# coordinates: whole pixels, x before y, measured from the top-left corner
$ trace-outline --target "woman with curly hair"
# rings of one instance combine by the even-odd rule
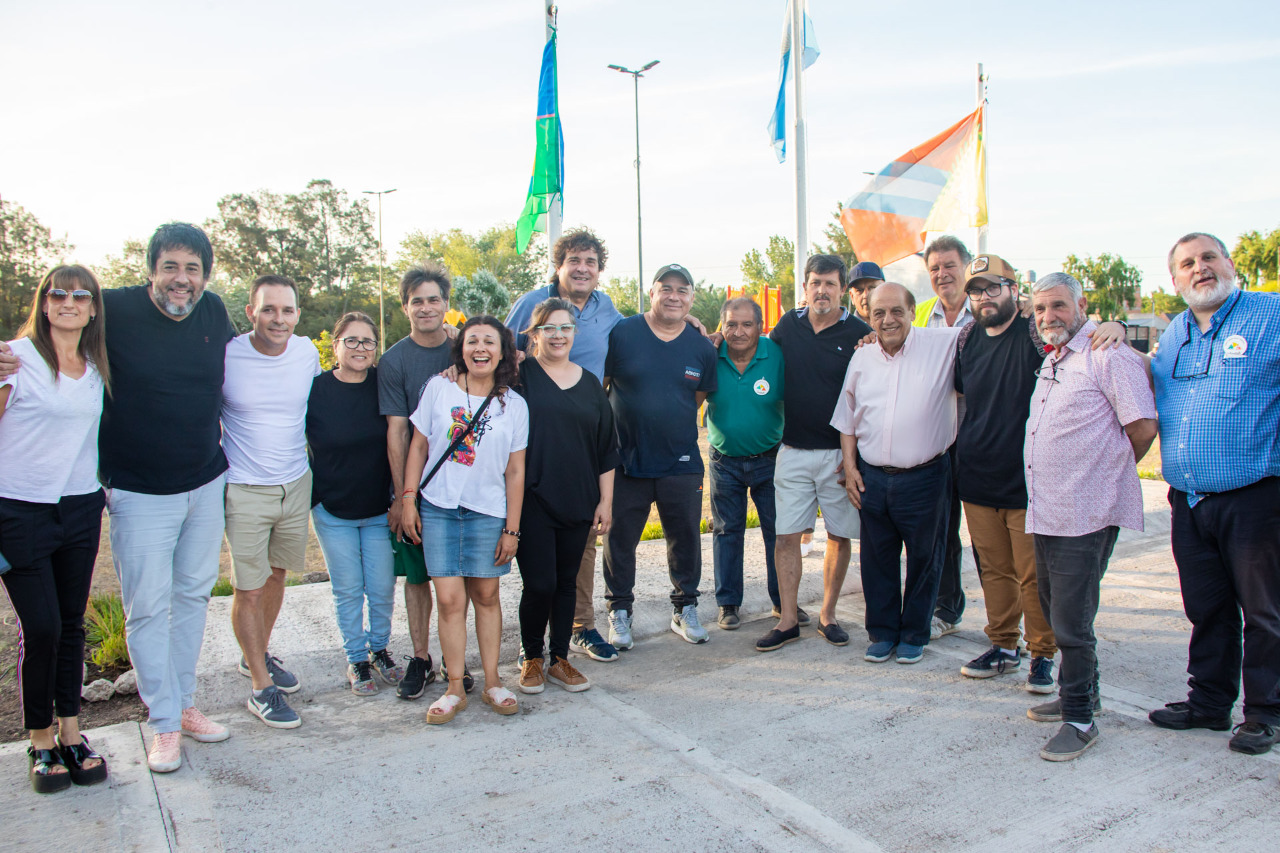
[[[498,580],[508,572],[519,543],[525,460],[529,426],[527,403],[510,388],[519,383],[514,337],[497,318],[481,314],[466,321],[454,343],[455,381],[439,375],[427,383],[410,421],[414,429],[406,461],[404,490],[400,496],[402,523],[406,539],[422,542],[427,572],[435,586],[442,657],[449,676],[447,692],[428,708],[427,723],[448,723],[467,703],[463,680],[466,645],[466,606],[469,599],[474,607],[476,632],[485,679],[482,700],[503,716],[518,712],[516,695],[502,686],[498,671],[502,621]],[[414,504],[420,493],[421,507]]]

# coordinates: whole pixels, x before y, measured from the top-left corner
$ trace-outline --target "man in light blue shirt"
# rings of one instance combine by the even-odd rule
[[[1172,548],[1178,568],[1185,612],[1193,627],[1189,647],[1189,693],[1187,699],[1150,712],[1149,719],[1160,728],[1226,730],[1232,727],[1231,712],[1243,680],[1245,722],[1235,727],[1229,746],[1234,751],[1255,755],[1269,751],[1280,735],[1280,297],[1237,289],[1235,269],[1224,244],[1212,235],[1196,232],[1179,239],[1168,256],[1174,286],[1190,307],[1171,322],[1151,363],[1160,428],[1163,475],[1171,486]]]

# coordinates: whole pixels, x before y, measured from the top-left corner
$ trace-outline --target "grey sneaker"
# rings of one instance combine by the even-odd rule
[[[1029,708],[1026,715],[1031,720],[1039,722],[1062,722],[1061,698]],[[1095,701],[1093,711],[1095,715],[1103,711],[1099,696]]]
[[[246,704],[249,711],[259,718],[268,726],[274,728],[287,729],[299,727],[301,723],[300,717],[287,703],[284,695],[277,686],[273,685],[264,689],[259,697],[252,691]]]
[[[631,628],[631,613],[626,610],[609,610],[609,644],[620,650],[630,650],[634,644]]]
[[[930,640],[937,640],[944,636],[955,633],[959,631],[959,620],[955,623],[949,623],[938,617],[934,616],[931,622]]]
[[[265,659],[268,672],[274,685],[286,694],[292,694],[301,688],[298,680],[293,674],[282,667],[279,659],[267,653]],[[251,672],[246,661],[242,655],[238,667],[238,671],[247,677],[251,677]]]
[[[679,612],[673,613],[670,626],[672,631],[690,643],[697,644],[707,642],[709,638],[708,632],[699,622],[696,605],[690,604],[684,606]]]
[[[1097,724],[1092,724],[1088,730],[1083,732],[1070,723],[1063,723],[1058,733],[1046,743],[1040,751],[1040,757],[1046,760],[1058,762],[1071,760],[1076,758],[1100,739]]]

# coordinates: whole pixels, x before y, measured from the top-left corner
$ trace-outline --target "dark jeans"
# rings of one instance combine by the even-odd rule
[[[753,457],[731,457],[710,449],[710,500],[712,516],[713,556],[716,601],[719,606],[741,606],[743,599],[743,563],[748,491],[755,505],[759,518],[765,552],[768,594],[775,607],[780,606],[774,555],[776,510],[775,506],[774,473],[777,453]]]
[[[99,490],[91,494],[65,497],[57,504],[39,504],[0,498],[0,550],[14,567],[0,576],[18,619],[22,654],[18,667],[25,728],[32,730],[48,729],[55,717],[75,717],[80,713],[85,641],[84,618],[100,537],[104,492]]]
[[[1092,723],[1094,704],[1098,696],[1099,680],[1094,623],[1099,606],[1100,586],[1118,535],[1118,527],[1110,526],[1089,534],[1069,537],[1034,534],[1038,590],[1042,611],[1048,620],[1060,651],[1059,692],[1063,722]]]
[[[523,587],[519,605],[519,614],[522,648],[527,658],[541,658],[544,650],[544,636],[550,624],[550,649],[552,664],[556,657],[567,658],[576,600],[576,582],[591,523],[570,527],[559,527],[546,513],[532,494],[526,491],[521,518],[521,535],[516,556]]]
[[[613,524],[606,538],[603,557],[603,572],[609,609],[632,611],[634,602],[633,590],[636,570],[636,548],[655,501],[666,541],[669,576],[673,589],[670,598],[675,610],[697,602],[701,570],[700,526],[702,499],[702,474],[677,475],[659,478],[631,478],[618,470],[615,480],[613,502]]]
[[[960,539],[961,515],[961,502],[955,475],[956,469],[956,449],[954,443],[948,452],[952,473],[950,493],[950,505],[945,552],[942,559],[937,598],[933,614],[951,624],[960,623],[965,608],[966,602],[961,576],[963,551]],[[974,561],[978,563],[976,547],[973,551]]]
[[[944,455],[933,463],[892,475],[859,459],[859,467],[866,489],[862,496],[861,521],[861,574],[866,605],[866,625],[870,641],[901,643],[922,646],[929,642],[930,624],[939,581],[939,568],[944,549],[950,496],[950,460]],[[905,597],[900,569],[903,546],[907,555]]]
[[[1178,569],[1185,612],[1193,626],[1189,646],[1189,703],[1197,713],[1213,716],[1230,714],[1243,676],[1244,720],[1280,726],[1280,478],[1270,477],[1246,487],[1205,497],[1193,508],[1188,506],[1185,493],[1171,489],[1169,497],[1172,505],[1172,549]]]

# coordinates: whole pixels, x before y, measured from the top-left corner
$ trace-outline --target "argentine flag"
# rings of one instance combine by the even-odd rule
[[[779,162],[786,162],[786,133],[787,93],[790,80],[791,66],[793,3],[800,2],[803,17],[802,68],[807,69],[816,61],[820,53],[815,37],[813,23],[809,15],[807,0],[787,0],[781,51],[781,61],[775,108],[768,127],[772,144]]]

